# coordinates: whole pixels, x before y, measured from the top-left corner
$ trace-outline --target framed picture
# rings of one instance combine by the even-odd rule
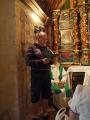
[[[73,42],[72,35],[72,29],[68,29],[66,30],[61,30],[61,44],[68,45],[69,44],[70,45],[71,43],[71,46]]]
[[[62,64],[72,64],[74,60],[73,57],[73,36],[72,32],[73,24],[73,12],[69,11],[62,11],[60,15],[59,24],[59,29],[61,38],[60,41],[60,59]]]
[[[73,62],[73,51],[72,53],[73,47],[73,40],[72,33],[72,29],[64,29],[66,30],[62,30],[60,31],[61,35],[61,54],[60,59],[61,57],[61,62],[65,63],[69,63]]]

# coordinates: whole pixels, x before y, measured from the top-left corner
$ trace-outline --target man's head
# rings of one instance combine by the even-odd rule
[[[38,36],[38,43],[42,46],[46,46],[47,40],[47,34],[44,32],[40,32]]]

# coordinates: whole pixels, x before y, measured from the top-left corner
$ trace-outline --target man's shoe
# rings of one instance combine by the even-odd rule
[[[49,114],[47,113],[42,113],[39,115],[41,119],[42,117],[44,120],[48,120],[49,116]]]
[[[32,120],[40,120],[39,117],[32,117]]]
[[[49,116],[49,114],[48,113],[44,113],[43,116],[44,119],[48,120]]]

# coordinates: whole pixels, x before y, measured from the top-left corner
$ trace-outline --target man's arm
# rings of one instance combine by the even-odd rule
[[[26,52],[26,57],[25,55],[26,63],[27,65],[31,66],[33,64],[37,64],[37,62],[41,62],[41,59],[37,60],[34,58],[34,54],[32,48],[28,48],[28,50]]]
[[[34,57],[34,53],[32,48],[28,48],[28,50],[26,52],[26,64],[30,66],[33,64],[38,65],[36,64],[41,63],[45,64],[49,63],[49,60],[46,58],[35,59]]]

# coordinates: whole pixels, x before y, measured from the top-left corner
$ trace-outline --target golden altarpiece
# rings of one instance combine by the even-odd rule
[[[52,35],[52,40],[50,41],[52,50],[56,53],[60,54],[60,57],[61,63],[66,69],[66,71],[69,67],[69,72],[72,72],[72,70],[70,67],[71,66],[77,65],[84,66],[90,66],[90,2],[86,0],[74,0],[73,8],[68,9],[64,10],[53,10],[52,17],[52,22],[51,24],[52,28],[52,32],[51,37]],[[84,69],[83,72],[80,67],[81,72],[79,71],[75,73],[74,72],[74,77],[70,79],[73,79],[73,80],[70,81],[76,83],[69,83],[71,84],[77,84],[76,81],[77,80],[79,79],[79,83],[81,83],[81,85],[83,81],[82,81],[85,74],[85,73]],[[41,31],[39,30],[43,30],[43,28],[38,26],[36,26],[34,32],[36,36]],[[74,79],[74,78],[76,79],[75,82]],[[74,87],[72,85],[70,86]]]
[[[67,69],[69,70],[70,76],[70,85],[73,90],[75,90],[76,85],[79,83],[79,84],[83,84],[83,81],[85,77],[86,73],[86,69],[90,69],[90,1],[88,0],[74,0],[73,7],[69,9],[63,10],[54,10],[52,16],[53,29],[52,30],[53,35],[52,40],[53,48],[52,48],[55,53],[59,53],[60,55],[61,64]],[[78,68],[77,65],[80,65]],[[75,66],[76,64],[76,68]],[[79,69],[80,67],[80,71]],[[85,71],[84,69],[85,67]]]
[[[75,2],[72,9],[62,10],[54,10],[52,16],[53,28],[52,32],[53,34],[53,38],[52,42],[53,46],[53,49],[55,53],[60,53],[61,60],[62,64],[66,65],[68,66],[72,64],[74,65],[78,64],[83,65],[90,65],[90,2],[85,0],[79,0]]]

